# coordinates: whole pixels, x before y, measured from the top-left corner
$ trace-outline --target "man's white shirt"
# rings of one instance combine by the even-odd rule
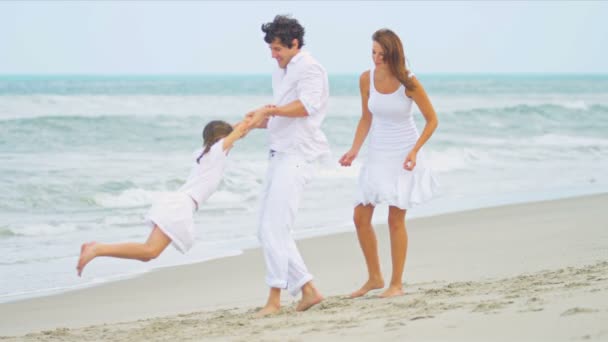
[[[275,105],[280,106],[288,104],[296,100],[300,100],[308,113],[308,116],[294,118],[281,116],[271,117],[267,126],[269,134],[270,149],[279,152],[303,156],[308,160],[312,160],[329,155],[329,145],[325,136],[320,127],[326,115],[329,96],[329,84],[327,74],[324,68],[306,51],[301,51],[290,60],[285,69],[277,68],[273,74],[272,81],[274,100]]]

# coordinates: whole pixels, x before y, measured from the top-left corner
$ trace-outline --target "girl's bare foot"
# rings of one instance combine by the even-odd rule
[[[389,288],[382,293],[378,295],[378,297],[383,298],[387,298],[392,297],[401,296],[405,294],[402,286],[389,286]]]
[[[279,312],[280,310],[280,305],[266,304],[263,308],[254,314],[254,318],[259,318],[274,314]]]
[[[372,290],[384,288],[384,282],[381,278],[380,280],[369,280],[358,290],[350,294],[350,298],[355,298],[360,297]]]
[[[81,251],[77,266],[78,277],[79,275],[80,277],[84,268],[90,261],[96,257],[95,253],[94,252],[94,246],[97,242],[88,242],[90,243],[86,243],[81,246]]]

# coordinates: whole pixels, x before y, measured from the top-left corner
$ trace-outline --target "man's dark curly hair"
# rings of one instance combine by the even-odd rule
[[[277,15],[273,21],[262,25],[261,28],[265,35],[264,39],[266,43],[271,44],[277,38],[279,38],[280,43],[288,48],[292,48],[293,44],[292,43],[293,39],[297,39],[299,43],[298,49],[302,48],[304,45],[303,37],[305,32],[304,28],[297,20],[286,15]]]

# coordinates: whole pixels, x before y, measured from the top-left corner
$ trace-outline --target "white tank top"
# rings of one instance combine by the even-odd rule
[[[420,136],[414,122],[412,113],[414,104],[414,101],[405,95],[405,87],[401,84],[395,92],[388,94],[379,93],[375,88],[374,83],[374,68],[370,68],[370,87],[368,103],[368,107],[372,115],[372,122],[369,137],[369,144],[368,148],[371,155],[393,157],[405,157],[413,147]],[[410,73],[411,78],[414,73]]]

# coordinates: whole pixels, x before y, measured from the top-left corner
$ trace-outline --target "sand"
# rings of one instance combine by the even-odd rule
[[[377,298],[374,292],[360,299],[349,299],[344,296],[358,288],[366,278],[364,262],[354,232],[307,239],[297,242],[317,284],[328,299],[304,313],[294,312],[295,300],[284,294],[282,313],[257,320],[251,316],[265,301],[267,290],[263,282],[263,260],[259,250],[250,250],[241,255],[202,263],[162,269],[135,278],[56,295],[0,304],[0,341],[171,341],[402,341],[406,340],[493,341],[537,341],[608,340],[608,220],[604,214],[608,207],[608,194],[550,201],[497,207],[416,219],[408,221],[410,245],[405,275],[405,296],[387,299]],[[390,279],[390,254],[387,227],[380,224],[377,229],[386,281]]]

